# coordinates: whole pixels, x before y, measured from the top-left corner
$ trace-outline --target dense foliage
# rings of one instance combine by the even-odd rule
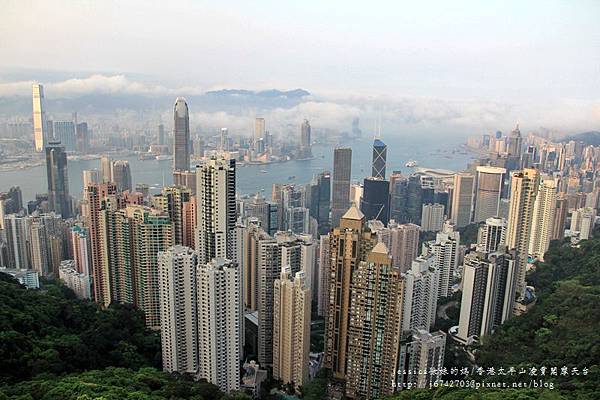
[[[155,400],[168,399],[173,400],[182,399],[205,400],[232,399],[233,397],[226,396],[214,385],[204,382],[195,382],[183,376],[173,376],[152,368],[142,368],[137,371],[121,368],[109,368],[99,371],[91,371],[67,376],[57,379],[49,379],[42,377],[0,388],[0,400],[8,399],[31,400],[90,400],[95,399],[110,400],[133,399],[148,399]],[[241,394],[234,397],[240,399],[249,399]]]
[[[110,367],[121,367],[135,369],[160,366],[160,339],[158,334],[146,329],[142,313],[127,305],[115,305],[103,310],[93,303],[77,300],[69,289],[57,282],[43,281],[41,290],[29,290],[20,285],[9,276],[0,272],[0,358],[0,382],[7,383],[31,378],[41,374],[61,375],[67,373]]]
[[[600,398],[600,343],[599,339],[600,325],[600,238],[581,242],[580,247],[574,248],[566,242],[553,242],[544,262],[537,265],[536,271],[528,277],[528,282],[535,286],[538,297],[537,303],[528,314],[511,319],[494,334],[483,338],[482,345],[476,350],[478,364],[484,366],[562,367],[577,368],[580,375],[559,376],[554,378],[563,393],[577,395],[579,399]],[[588,368],[588,376],[581,375],[584,368]]]

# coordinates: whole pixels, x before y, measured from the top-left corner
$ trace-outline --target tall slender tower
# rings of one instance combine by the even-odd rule
[[[348,343],[348,332],[350,319],[351,286],[352,274],[358,263],[365,260],[368,253],[376,245],[376,237],[365,225],[365,217],[356,206],[351,206],[341,219],[339,227],[333,229],[329,236],[330,246],[330,263],[329,300],[326,323],[325,344],[325,354],[324,365],[332,370],[334,378],[345,379],[346,374]]]
[[[373,144],[372,165],[372,177],[378,179],[385,179],[386,173],[387,145],[380,139],[375,139]]]
[[[241,271],[236,263],[221,258],[217,258],[207,264],[199,263],[197,269],[197,315],[199,358],[199,364],[198,377],[216,385],[224,392],[229,392],[239,390],[243,332],[242,323]]]
[[[351,172],[352,150],[351,148],[338,148],[334,150],[334,163],[332,185],[332,227],[336,227],[339,225],[340,219],[346,212],[350,205],[350,192]]]
[[[499,212],[500,201],[504,179],[506,172],[505,168],[482,166],[477,167],[477,185],[475,197],[475,209],[473,222],[477,223],[484,221],[488,218],[498,216]]]
[[[256,152],[258,146],[258,142],[262,139],[264,139],[266,131],[265,119],[263,118],[258,117],[255,119],[254,136],[254,148]]]
[[[205,264],[218,257],[235,260],[235,248],[236,201],[235,197],[236,181],[235,159],[218,158],[214,157],[205,164],[199,167],[196,174],[197,180],[197,209],[196,249],[199,253],[199,263]]]
[[[173,170],[186,171],[190,169],[190,139],[189,116],[188,106],[184,98],[178,97],[176,100],[174,107],[174,148],[173,152],[174,156]]]
[[[297,388],[308,382],[309,372],[310,329],[311,301],[311,291],[307,284],[304,271],[297,272],[292,281],[291,268],[288,266],[283,268],[279,279],[275,280],[274,285],[273,359],[273,375],[275,379],[281,379],[284,384],[293,383]]]
[[[516,249],[516,278],[516,292],[518,296],[523,296],[526,286],[526,270],[528,259],[529,244],[531,236],[532,222],[535,201],[538,191],[540,178],[537,170],[533,169],[525,169],[521,171],[513,173],[511,181],[511,192],[509,208],[508,225],[506,240],[507,247],[511,250]]]
[[[557,189],[555,180],[551,178],[547,178],[541,183],[539,189],[535,202],[532,223],[531,237],[529,247],[529,254],[541,260],[543,260],[553,234],[553,226],[555,219],[557,196]]]
[[[65,219],[71,218],[71,197],[69,196],[68,183],[67,157],[64,146],[60,146],[60,142],[50,142],[46,148],[46,161],[47,173],[48,191],[49,209],[61,215]]]
[[[300,147],[301,157],[304,158],[308,158],[312,157],[312,153],[311,148],[312,144],[311,131],[311,127],[309,122],[306,118],[302,124],[300,129],[301,133]]]
[[[189,248],[177,245],[158,254],[158,263],[160,287],[160,311],[161,341],[163,369],[168,372],[174,372],[195,374],[198,369],[199,357],[198,353],[197,316],[197,255]]]
[[[395,385],[401,336],[403,284],[399,270],[392,267],[392,261],[384,242],[379,242],[368,255],[365,261],[361,261],[353,273],[351,299],[346,380],[346,396],[350,398],[374,399],[393,394],[395,390]]]
[[[46,119],[44,108],[44,92],[42,84],[33,84],[32,87],[33,113],[34,141],[35,151],[39,152],[43,152],[47,142]]]

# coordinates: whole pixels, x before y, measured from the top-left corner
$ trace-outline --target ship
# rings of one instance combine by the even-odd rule
[[[173,157],[169,155],[158,155],[157,157],[156,155],[156,160],[160,161],[165,160],[172,160]]]
[[[417,166],[418,165],[417,161],[413,160],[408,161],[405,165],[407,167],[412,168]]]

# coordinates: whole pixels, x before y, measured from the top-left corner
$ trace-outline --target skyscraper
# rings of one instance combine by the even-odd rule
[[[506,172],[505,168],[482,166],[478,166],[476,170],[477,172],[475,203],[475,209],[473,222],[477,223],[484,221],[488,218],[498,216],[499,212],[500,200]]]
[[[199,253],[199,263],[205,264],[218,257],[230,259],[234,259],[236,212],[236,201],[235,197],[236,181],[235,159],[218,158],[213,157],[205,164],[197,168],[196,172],[197,182],[197,205],[196,209],[197,215],[196,248]]]
[[[103,183],[113,182],[112,171],[113,173],[112,164],[112,160],[107,156],[102,156],[100,160],[100,173],[102,180]]]
[[[507,153],[511,156],[513,156],[520,160],[522,149],[522,138],[521,133],[517,124],[514,130],[510,134],[508,138],[507,149]]]
[[[430,384],[437,381],[442,378],[442,370],[444,363],[444,359],[446,339],[446,334],[440,330],[429,334],[429,330],[419,329],[413,331],[409,341],[406,341],[401,347],[398,366],[399,378],[396,386],[399,390],[403,390],[419,388],[428,388]],[[429,373],[413,373],[413,371],[426,371]]]
[[[65,219],[71,218],[71,198],[68,189],[68,180],[67,157],[64,147],[58,142],[50,142],[46,148],[46,163],[48,190],[49,210],[53,211],[61,215]]]
[[[470,224],[472,211],[474,183],[474,176],[469,173],[457,173],[454,177],[454,184],[452,204],[451,217],[452,223],[458,227],[463,227]]]
[[[385,224],[389,221],[389,181],[378,178],[365,178],[363,196],[361,200],[360,209],[365,216],[366,220],[379,220]]]
[[[265,138],[266,129],[265,120],[266,119],[258,117],[255,119],[254,134],[254,150],[258,152],[258,144],[260,140]]]
[[[306,118],[302,124],[300,129],[301,133],[300,144],[300,158],[308,158],[312,157],[312,153],[311,148],[312,144],[311,131],[311,127],[309,122]]]
[[[516,278],[516,292],[519,296],[523,296],[526,286],[526,269],[528,261],[529,242],[531,237],[532,222],[535,200],[538,192],[540,178],[537,170],[533,169],[524,169],[524,170],[513,173],[511,181],[511,191],[508,221],[508,228],[506,238],[506,243],[509,250],[516,249]]]
[[[197,255],[189,248],[177,245],[159,253],[158,258],[159,281],[161,342],[163,370],[170,372],[196,374],[198,370],[199,359],[198,348],[197,286]]]
[[[54,140],[59,142],[64,146],[66,151],[76,151],[76,125],[71,121],[53,121],[53,130]]]
[[[174,148],[173,152],[174,156],[173,170],[186,171],[190,169],[190,139],[189,116],[188,106],[184,98],[178,97],[176,100],[174,107],[174,137],[173,144]]]
[[[431,231],[436,232],[442,229],[444,221],[444,205],[436,203],[432,204],[430,203],[428,204],[423,204],[422,209],[421,229],[424,231]]]
[[[179,186],[171,186],[169,187],[163,187],[161,194],[153,196],[152,201],[153,208],[159,210],[168,215],[173,225],[174,240],[174,244],[179,245],[184,244],[184,233],[186,226],[184,223],[184,205],[192,200],[191,190],[185,187]]]
[[[158,128],[157,141],[159,145],[164,145],[165,143],[165,133],[164,126],[162,123],[158,125]]]
[[[407,332],[419,329],[429,330],[433,325],[435,321],[439,291],[440,273],[437,263],[436,257],[432,254],[418,256],[412,263],[412,268],[403,274],[404,282],[402,321],[402,331]]]
[[[419,235],[420,229],[418,225],[412,224],[398,224],[395,220],[390,220],[386,228],[380,221],[368,221],[369,228],[377,235],[377,239],[385,243],[392,258],[393,268],[398,268],[401,272],[405,272],[411,269],[412,263],[417,257],[419,245]]]
[[[44,109],[44,92],[42,84],[33,84],[32,87],[33,116],[34,138],[35,151],[39,152],[43,152],[48,139],[46,129],[46,117]]]
[[[365,217],[356,206],[351,206],[342,217],[339,226],[333,229],[329,236],[330,244],[330,263],[329,302],[326,321],[325,344],[325,354],[324,363],[325,367],[331,369],[334,377],[338,379],[345,379],[347,365],[348,337],[350,318],[351,289],[352,273],[360,261],[365,261],[368,253],[376,244],[376,237],[365,225]]]
[[[548,177],[543,179],[539,187],[538,193],[536,197],[533,214],[531,236],[529,246],[529,255],[543,261],[545,252],[548,250],[553,233],[553,224],[555,220],[557,193],[556,183],[554,179]]]
[[[298,271],[292,279],[290,265],[282,269],[280,279],[275,280],[274,285],[273,354],[273,378],[282,380],[284,384],[293,383],[297,388],[307,383],[309,375],[310,329],[311,321],[311,291],[307,284],[304,271]]]
[[[117,160],[112,163],[112,173],[111,171],[112,180],[115,184],[118,192],[128,191],[132,191],[132,184],[131,171],[129,163],[127,160]]]
[[[310,202],[309,206],[310,212],[310,216],[316,219],[318,224],[318,230],[319,234],[327,234],[330,229],[330,223],[329,219],[331,190],[331,177],[329,172],[322,172],[315,177],[314,182],[308,185],[308,195]]]
[[[436,268],[439,272],[438,297],[446,297],[452,295],[452,287],[454,283],[454,277],[455,273],[458,269],[460,237],[460,233],[454,230],[452,225],[445,224],[442,231],[437,233],[435,241],[431,241],[424,244],[423,249],[426,254],[433,254],[435,257],[435,264]]]
[[[240,384],[240,371],[242,348],[242,304],[241,271],[236,263],[222,258],[216,258],[205,264],[199,263],[197,269],[197,316],[199,359],[198,377],[216,385],[224,392],[229,392],[239,390]]]
[[[395,393],[395,386],[401,334],[402,314],[403,282],[400,275],[400,271],[392,267],[392,261],[384,243],[378,242],[363,261],[359,263],[352,275],[352,282],[350,314],[346,379],[346,397],[353,398],[376,399]]]
[[[336,148],[334,151],[334,162],[332,186],[332,208],[331,221],[332,227],[336,227],[339,225],[340,219],[346,212],[350,205],[350,186],[351,178],[352,148]]]
[[[551,240],[561,240],[564,236],[565,225],[568,212],[568,203],[567,199],[563,193],[559,193],[556,202],[555,219],[553,223],[553,231]]]
[[[375,139],[373,144],[372,165],[372,177],[378,179],[385,179],[386,173],[387,145],[380,139]]]
[[[507,223],[504,218],[493,217],[486,219],[485,224],[479,228],[478,235],[477,251],[484,254],[488,254],[504,250],[506,241]]]

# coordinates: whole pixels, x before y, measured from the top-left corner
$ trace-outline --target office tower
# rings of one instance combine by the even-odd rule
[[[48,138],[46,130],[46,117],[44,108],[44,92],[42,84],[33,84],[32,87],[33,117],[34,141],[35,151],[40,152],[44,152]]]
[[[190,139],[189,116],[188,106],[184,98],[178,97],[176,100],[174,107],[174,128],[173,153],[174,157],[173,170],[186,171],[190,170]]]
[[[365,217],[356,206],[351,206],[341,218],[339,226],[334,228],[329,236],[330,244],[330,264],[329,301],[326,321],[325,334],[325,351],[324,366],[332,370],[333,377],[337,379],[344,379],[346,375],[348,340],[348,334],[350,313],[351,282],[353,269],[362,261],[366,259],[368,253],[376,244],[376,237],[365,225]]]
[[[576,210],[572,211],[570,230],[573,232],[579,232],[579,240],[586,240],[593,236],[592,235],[595,223],[596,215],[596,210],[590,207],[584,207]]]
[[[197,180],[197,205],[196,209],[197,217],[196,242],[196,249],[199,253],[199,263],[205,264],[218,257],[222,258],[233,259],[234,255],[236,212],[236,201],[235,196],[236,180],[235,159],[217,158],[213,157],[205,164],[197,168],[196,172]]]
[[[286,210],[285,219],[285,229],[290,231],[295,234],[308,233],[310,232],[310,220],[309,209],[302,207],[291,207]]]
[[[454,185],[452,203],[451,222],[456,226],[460,228],[470,224],[471,218],[473,198],[474,180],[474,176],[469,173],[457,173],[454,177]]]
[[[91,269],[90,267],[89,238],[86,227],[76,225],[71,228],[70,233],[71,246],[73,251],[73,255],[74,267],[77,272],[85,275],[90,276]]]
[[[106,307],[111,303],[108,272],[103,269],[103,248],[102,241],[103,233],[100,225],[102,210],[102,202],[105,197],[116,194],[116,188],[114,184],[110,183],[93,183],[84,188],[84,198],[87,204],[89,211],[85,221],[89,231],[91,268],[92,280],[92,289],[94,301]]]
[[[422,208],[421,229],[424,231],[430,231],[436,232],[441,230],[443,226],[444,222],[444,205],[436,203],[433,204],[429,203],[427,204],[423,204]]]
[[[277,224],[274,220],[275,230],[271,231],[272,222],[271,219],[272,214],[271,210],[273,203],[267,202],[264,197],[261,196],[260,193],[257,193],[249,199],[242,199],[242,216],[246,219],[252,218],[257,220],[265,231],[270,234],[274,234],[277,229]]]
[[[19,186],[12,186],[8,192],[0,193],[0,201],[3,208],[0,211],[3,211],[5,215],[15,213],[19,213],[23,208],[23,203],[22,194],[21,190]]]
[[[317,316],[326,317],[327,313],[329,292],[330,270],[330,245],[329,234],[320,236],[319,247],[318,273],[319,279],[318,283],[317,306]]]
[[[414,223],[418,225],[421,223],[421,219],[422,205],[424,201],[424,193],[420,174],[411,174],[408,178],[406,189],[405,212],[403,219],[399,220],[399,222],[405,222]]]
[[[360,205],[361,212],[365,215],[365,220],[380,220],[382,223],[387,224],[389,220],[389,183],[387,180],[372,178],[364,178],[364,190]]]
[[[312,153],[311,148],[312,144],[311,131],[311,127],[309,121],[305,119],[301,125],[300,131],[301,135],[300,142],[300,158],[312,158]]]
[[[318,224],[318,230],[319,234],[323,235],[328,233],[330,229],[329,215],[330,209],[331,183],[331,177],[329,172],[322,172],[315,177],[312,183],[308,185],[309,190],[307,190],[309,201],[310,216],[316,220]]]
[[[199,356],[198,352],[197,279],[196,275],[198,266],[197,254],[191,249],[180,245],[175,245],[158,254],[158,263],[160,296],[160,314],[161,342],[163,370],[169,372],[196,374],[198,370]]]
[[[164,126],[162,123],[158,125],[158,128],[157,141],[159,145],[165,145],[165,133]]]
[[[555,218],[553,224],[553,231],[551,240],[561,240],[564,236],[565,226],[568,213],[568,201],[563,193],[558,193],[556,201],[556,209],[554,214]]]
[[[507,223],[508,227],[506,238],[506,243],[509,250],[515,249],[517,258],[517,275],[516,292],[519,296],[523,296],[526,286],[526,272],[534,206],[540,179],[538,171],[534,169],[525,169],[521,171],[513,173],[511,181],[511,190],[509,214]]]
[[[222,258],[216,258],[205,264],[199,263],[197,267],[197,314],[199,361],[198,377],[216,385],[226,393],[239,390],[242,343],[243,332],[241,286],[241,272],[236,263]]]
[[[257,117],[255,120],[254,133],[254,139],[255,151],[258,142],[265,137],[266,127],[264,118]]]
[[[20,216],[16,214],[9,214],[4,217],[4,232],[7,243],[8,253],[9,265],[16,269],[30,269],[31,267],[30,259],[27,240],[29,235],[29,221],[27,217]]]
[[[84,170],[82,174],[83,176],[83,185],[84,191],[86,187],[87,187],[91,184],[96,183],[102,183],[102,178],[99,170],[95,169],[91,169],[93,170]]]
[[[187,227],[184,223],[184,206],[188,204],[186,211],[189,213],[193,211],[188,207],[192,197],[191,190],[185,187],[177,186],[163,187],[160,194],[153,196],[152,201],[153,208],[161,211],[168,216],[173,225],[174,244],[179,245],[184,244],[185,234],[189,235],[190,226],[190,218],[193,217],[191,214],[187,216]],[[185,241],[190,241],[189,236]]]
[[[394,394],[401,334],[403,285],[399,270],[392,267],[392,261],[384,243],[379,242],[369,253],[365,261],[361,261],[353,273],[352,282],[350,314],[346,379],[346,397],[351,398],[375,399]]]
[[[401,346],[398,367],[399,372],[397,386],[398,390],[403,390],[421,388],[429,388],[431,384],[443,378],[442,371],[444,364],[444,359],[446,339],[446,334],[440,330],[432,333],[425,329],[419,329],[412,332],[411,338]],[[419,373],[419,371],[427,371],[427,373]]]
[[[390,218],[400,223],[404,223],[409,222],[406,216],[406,207],[408,184],[408,178],[404,176],[398,171],[394,171],[390,176]]]
[[[463,272],[463,287],[458,334],[457,338],[463,342],[469,344],[473,341],[492,333],[512,315],[514,299],[514,287],[515,261],[511,254],[499,252],[486,255],[477,252],[473,252],[465,256]]]
[[[484,221],[488,218],[498,216],[501,196],[504,182],[504,177],[506,173],[506,169],[497,167],[482,166],[478,166],[476,170],[477,172],[474,219],[472,221],[477,223]]]
[[[521,133],[517,124],[515,129],[511,132],[508,138],[507,148],[506,150],[509,155],[519,158],[521,157],[522,147],[522,138]]]
[[[504,250],[506,241],[507,223],[505,218],[492,217],[487,219],[486,220],[484,225],[479,228],[478,232],[477,251],[484,254],[488,254]]]
[[[91,298],[91,288],[89,275],[79,272],[76,268],[74,260],[64,260],[60,263],[58,276],[63,283],[74,292],[77,298],[83,300]]]
[[[542,179],[535,201],[532,221],[531,236],[529,244],[529,255],[543,261],[545,252],[548,250],[553,231],[553,225],[555,218],[557,194],[556,182],[553,178]]]
[[[112,173],[111,171],[112,180],[115,184],[118,192],[128,191],[132,191],[132,182],[130,166],[128,161],[124,160],[117,160],[112,163]]]
[[[53,140],[60,142],[61,145],[64,146],[66,151],[76,151],[76,128],[75,124],[71,121],[53,121],[53,132],[54,136]]]
[[[282,268],[280,279],[275,280],[274,287],[273,352],[273,377],[280,380],[285,384],[292,384],[297,388],[308,383],[309,373],[310,332],[311,318],[311,291],[307,284],[304,271],[298,271],[292,279],[290,266]]]
[[[100,162],[100,173],[102,180],[103,183],[113,182],[112,171],[112,160],[107,156],[102,156]]]
[[[68,188],[68,180],[67,157],[64,147],[59,143],[50,141],[46,149],[46,163],[48,190],[48,198],[49,202],[48,209],[59,214],[65,219],[71,218],[71,199]]]
[[[373,144],[372,163],[372,177],[378,179],[385,179],[386,173],[387,145],[380,139],[375,139]]]
[[[350,205],[350,188],[351,174],[352,152],[352,148],[336,148],[334,151],[334,161],[332,185],[331,220],[331,226],[335,227],[339,226],[340,219],[346,212]]]
[[[446,224],[441,232],[437,233],[435,241],[430,241],[424,244],[423,249],[425,254],[433,254],[435,258],[435,266],[439,273],[438,293],[438,297],[446,297],[451,296],[455,273],[458,269],[459,255],[460,233],[454,230],[451,224]]]
[[[379,221],[369,221],[368,224],[369,229],[376,234],[378,239],[386,244],[392,258],[393,266],[401,270],[401,272],[405,272],[411,268],[413,260],[415,260],[418,254],[419,237],[420,227],[414,224],[399,224],[395,221],[391,220],[386,227]]]
[[[219,147],[220,151],[224,152],[229,151],[229,144],[228,129],[226,128],[221,128],[220,135],[220,145]]]
[[[84,154],[88,153],[90,149],[90,140],[88,126],[87,122],[76,123],[75,129],[76,131],[76,150],[81,153]]]
[[[173,173],[173,185],[178,186],[183,186],[191,190],[192,195],[196,195],[196,188],[197,182],[196,171],[187,171],[174,170]]]
[[[418,329],[423,329],[428,331],[433,325],[435,321],[439,288],[440,272],[436,264],[436,257],[432,254],[419,256],[412,264],[412,268],[403,274],[404,282],[402,321],[402,331],[406,332]]]

